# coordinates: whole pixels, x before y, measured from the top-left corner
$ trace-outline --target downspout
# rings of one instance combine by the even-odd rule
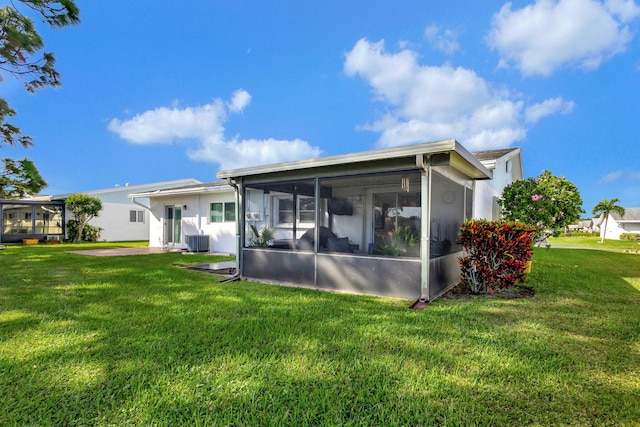
[[[431,225],[431,155],[416,155],[416,166],[421,169],[421,206],[423,206],[423,214],[421,217],[421,295],[419,302],[425,304],[430,303],[429,291],[430,293],[430,257]]]
[[[235,189],[235,200],[236,234],[236,270],[232,277],[224,280],[223,282],[227,282],[236,281],[240,280],[240,264],[241,250],[240,252],[241,244],[241,219],[239,215],[240,205],[240,201],[241,203],[239,188],[235,181],[231,178],[227,178],[227,183]]]
[[[151,208],[150,207],[143,204],[137,201],[135,197],[133,197],[132,200],[133,203],[144,208],[150,212],[151,212]]]
[[[132,197],[132,202],[136,205],[141,207],[147,210],[149,214],[149,220],[148,222],[150,225],[151,221],[151,216],[152,211],[150,207],[145,205],[140,202],[137,201],[135,197]],[[149,245],[151,237],[149,234]],[[64,222],[64,217],[63,220]],[[159,242],[162,243],[164,242]]]
[[[198,228],[200,234],[204,234],[202,228],[202,219],[200,203],[201,201],[201,194],[197,194],[197,205],[198,207],[196,211],[197,221],[197,230]]]
[[[318,254],[320,247],[320,224],[321,220],[320,215],[320,180],[317,176],[315,179],[315,190],[314,194],[315,202],[315,215],[314,219],[315,223],[314,238],[314,286],[317,287],[318,285]],[[329,227],[331,227],[331,223],[329,223]]]

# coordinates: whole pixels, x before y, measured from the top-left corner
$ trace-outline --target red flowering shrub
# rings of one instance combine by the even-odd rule
[[[533,251],[533,238],[539,230],[535,227],[517,222],[496,222],[485,220],[467,220],[460,228],[457,242],[463,246],[467,256],[458,258],[462,270],[461,282],[470,287],[472,293],[492,293],[496,290],[510,287],[517,281],[525,281],[525,272],[526,262],[531,259]]]

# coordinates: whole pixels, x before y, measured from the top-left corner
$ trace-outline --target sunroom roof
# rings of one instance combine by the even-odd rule
[[[317,168],[376,161],[383,161],[389,159],[407,158],[419,155],[451,154],[450,161],[452,166],[464,172],[472,178],[481,179],[492,178],[492,173],[485,167],[468,151],[454,139],[440,141],[360,152],[296,161],[229,170],[219,171],[216,176],[221,179],[245,177],[286,171],[305,170]]]

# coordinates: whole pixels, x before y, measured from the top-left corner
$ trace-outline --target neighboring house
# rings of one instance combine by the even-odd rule
[[[236,196],[234,187],[224,182],[210,182],[152,191],[133,193],[128,196],[139,205],[144,205],[147,210],[149,233],[149,246],[186,249],[193,251],[211,252],[235,254],[236,250]]]
[[[607,239],[615,239],[619,240],[621,234],[640,234],[640,208],[625,208],[625,215],[621,217],[618,213],[610,214],[606,226],[606,230],[604,230],[605,221],[604,220],[604,215],[597,219],[597,224],[600,229],[600,235],[603,236]]]
[[[134,203],[128,196],[132,193],[157,190],[201,183],[197,180],[191,178],[145,184],[116,186],[112,188],[77,192],[99,198],[102,202],[102,209],[97,217],[95,217],[88,223],[93,226],[102,228],[100,235],[100,240],[109,241],[149,240],[149,227],[148,214],[143,207]],[[31,201],[43,201],[62,202],[73,193],[32,197]],[[73,219],[73,214],[66,209],[66,220]],[[148,205],[148,200],[142,199],[138,201]]]
[[[589,232],[596,231],[600,227],[594,224],[599,221],[599,217],[594,219],[583,219],[574,224],[569,225],[567,228],[571,231],[580,231]]]
[[[270,165],[218,172],[217,177],[228,180],[238,187],[238,272],[241,277],[311,286],[318,288],[373,294],[428,301],[437,297],[459,281],[458,257],[462,255],[462,247],[456,243],[458,229],[466,218],[496,218],[496,199],[506,184],[522,178],[522,165],[520,149],[495,150],[478,153],[479,160],[454,139],[443,141]],[[253,229],[273,231],[273,238],[266,242],[257,242]]]

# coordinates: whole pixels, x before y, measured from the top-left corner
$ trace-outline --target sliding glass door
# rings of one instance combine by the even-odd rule
[[[181,237],[182,231],[181,226],[182,206],[166,206],[164,230],[164,244],[174,244],[181,243]]]

